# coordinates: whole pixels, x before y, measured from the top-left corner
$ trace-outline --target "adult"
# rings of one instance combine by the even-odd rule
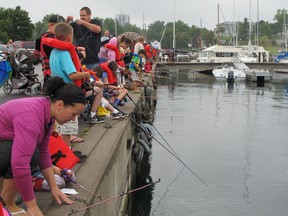
[[[138,53],[140,50],[144,49],[144,44],[145,40],[143,36],[140,36],[137,41],[137,42],[134,46],[134,50],[133,51],[134,53]]]
[[[0,105],[0,177],[4,177],[1,196],[4,200],[9,211],[16,214],[22,211],[14,202],[17,192],[20,193],[26,205],[27,209],[29,215],[43,215],[37,204],[33,189],[31,173],[34,170],[40,168],[51,189],[51,193],[58,204],[65,203],[70,204],[74,203],[57,187],[54,176],[48,145],[55,120],[60,124],[72,120],[84,110],[86,101],[84,93],[80,88],[73,84],[66,83],[58,76],[47,81],[44,87],[43,92],[44,97],[25,98],[12,100]]]
[[[86,66],[86,68],[91,69],[99,64],[98,54],[100,50],[101,42],[101,37],[102,25],[100,21],[96,19],[91,19],[91,12],[90,8],[86,7],[84,7],[80,9],[80,19],[76,19],[74,23],[73,18],[73,16],[68,16],[66,20],[73,27],[74,33],[75,45],[78,46],[85,47],[86,53],[86,57],[87,58],[83,59],[82,64]]]
[[[7,45],[7,49],[8,53],[10,53],[14,51],[15,49],[15,45],[12,39],[9,39]]]
[[[46,82],[47,76],[47,75],[51,76],[51,72],[49,64],[49,60],[50,54],[53,48],[42,44],[41,42],[43,38],[54,38],[54,25],[60,22],[65,22],[65,18],[59,15],[53,15],[49,18],[48,23],[48,28],[47,32],[43,33],[40,38],[36,40],[35,47],[35,49],[39,51],[43,59],[42,62],[42,69],[45,80]]]

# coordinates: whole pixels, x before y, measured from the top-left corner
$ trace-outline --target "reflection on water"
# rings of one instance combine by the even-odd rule
[[[165,139],[177,153],[181,159],[185,163],[207,183],[208,187],[204,186],[195,176],[161,146],[157,142],[153,142],[152,154],[145,163],[147,169],[139,172],[138,186],[144,185],[150,178],[154,180],[160,178],[161,182],[148,190],[135,194],[133,209],[131,215],[147,215],[216,216],[237,216],[241,215],[254,216],[278,216],[287,215],[288,209],[288,140],[287,135],[288,115],[288,82],[275,82],[265,83],[264,87],[257,87],[255,83],[236,83],[229,85],[224,82],[216,82],[212,76],[196,73],[180,72],[171,78],[161,79],[157,92],[158,96],[154,125]],[[155,137],[165,145],[159,134]]]

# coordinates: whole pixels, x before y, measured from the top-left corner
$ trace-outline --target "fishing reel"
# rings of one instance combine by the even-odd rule
[[[85,90],[85,91],[89,91],[93,89],[94,84],[95,80],[92,78],[91,77],[89,81],[82,82],[84,83],[81,85],[81,88]]]

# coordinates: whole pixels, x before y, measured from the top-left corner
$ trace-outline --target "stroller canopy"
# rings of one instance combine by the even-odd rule
[[[33,53],[28,50],[27,50],[23,48],[20,48],[15,51],[12,52],[10,56],[10,60],[12,65],[26,64],[35,62],[36,60],[36,59]]]

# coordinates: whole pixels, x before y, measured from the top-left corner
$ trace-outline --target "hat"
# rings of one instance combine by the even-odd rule
[[[65,20],[63,16],[59,15],[52,15],[49,20],[48,23],[54,23],[65,22]]]

